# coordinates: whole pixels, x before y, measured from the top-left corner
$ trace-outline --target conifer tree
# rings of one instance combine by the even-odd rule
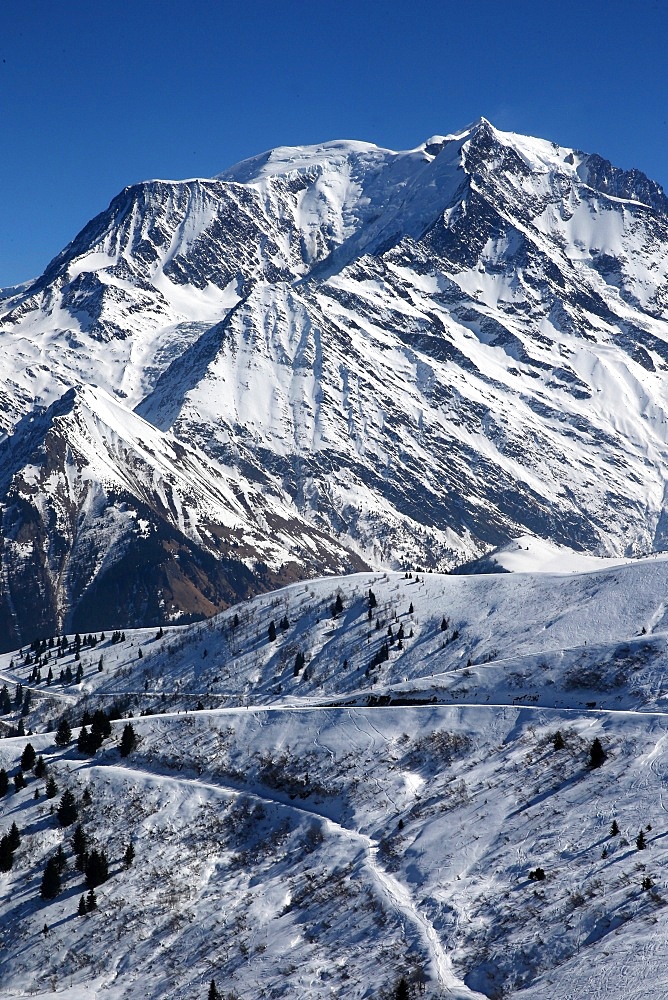
[[[16,822],[13,822],[9,834],[9,839],[12,850],[17,850],[20,845],[21,841],[20,833],[18,828]]]
[[[122,757],[127,757],[137,747],[137,738],[133,727],[131,723],[127,723],[124,728],[119,746],[119,751]]]
[[[59,844],[55,857],[55,861],[58,866],[59,873],[62,874],[66,870],[67,866],[67,862],[65,854],[63,849],[62,844]]]
[[[65,747],[70,743],[72,735],[71,728],[67,719],[63,717],[60,722],[58,728],[55,739],[56,744],[60,747]]]
[[[88,893],[86,897],[86,911],[91,912],[97,909],[97,900],[96,895],[92,887]]]
[[[644,831],[641,829],[636,839],[636,846],[638,850],[643,850],[647,847]]]
[[[12,847],[10,835],[3,835],[0,839],[0,871],[5,872],[10,871],[13,865],[14,859],[14,850]]]
[[[591,769],[595,769],[601,766],[607,758],[607,756],[598,737],[596,737],[592,742],[589,753],[589,766]]]
[[[619,835],[620,830],[616,819],[613,819],[611,826],[610,832],[610,836],[614,837],[615,836]]]
[[[43,876],[40,889],[40,894],[43,899],[53,899],[61,892],[61,877],[58,862],[53,857],[48,860]]]
[[[37,778],[42,778],[46,776],[47,770],[42,754],[37,759],[34,769],[34,773]]]
[[[395,993],[395,1000],[409,1000],[409,991],[408,984],[405,978],[403,976],[399,981],[396,988]]]
[[[222,996],[216,987],[215,980],[212,979],[210,985],[207,997],[207,1000],[222,1000]]]
[[[276,640],[276,628],[274,620],[272,619],[269,624],[267,632],[268,637],[268,641],[273,642]]]
[[[5,795],[7,793],[9,785],[9,778],[7,773],[4,768],[0,768],[0,797]]]
[[[85,916],[87,912],[86,902],[84,894],[80,898],[78,906],[78,916]]]
[[[84,872],[87,860],[87,845],[88,839],[81,824],[77,824],[72,839],[72,846],[75,856],[77,870]]]
[[[107,856],[103,850],[94,849],[89,853],[85,871],[86,884],[91,890],[105,882],[109,877]]]
[[[78,814],[78,808],[75,797],[71,790],[66,789],[63,794],[57,812],[58,818],[61,826],[68,826],[76,821]]]
[[[134,847],[131,841],[127,846],[124,856],[124,862],[126,869],[130,867],[134,861],[135,853]]]
[[[27,743],[21,756],[20,763],[22,770],[30,771],[34,767],[36,759],[36,753],[32,743]]]
[[[15,792],[17,792],[26,787],[27,787],[27,783],[22,771],[19,769],[14,777],[14,784]]]
[[[47,798],[53,798],[57,795],[58,791],[58,787],[54,778],[52,774],[47,778],[46,787],[45,789]]]

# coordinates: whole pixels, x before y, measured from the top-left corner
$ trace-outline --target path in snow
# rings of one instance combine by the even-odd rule
[[[471,990],[453,974],[451,962],[441,944],[435,929],[425,914],[418,909],[407,887],[383,868],[378,861],[378,843],[366,835],[346,828],[334,820],[302,805],[297,806],[257,786],[251,788],[229,781],[214,784],[195,778],[144,772],[127,766],[74,762],[80,766],[72,769],[85,768],[88,772],[113,773],[120,777],[150,784],[171,784],[181,788],[227,797],[235,797],[240,794],[263,804],[270,804],[319,821],[327,832],[341,838],[362,849],[364,856],[363,865],[368,871],[377,894],[385,904],[398,912],[411,924],[428,956],[433,977],[453,1000],[488,1000],[484,995]]]

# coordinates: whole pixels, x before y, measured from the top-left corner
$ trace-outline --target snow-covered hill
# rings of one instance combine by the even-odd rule
[[[447,570],[524,532],[600,555],[622,556],[664,548],[668,425],[665,384],[668,355],[668,202],[661,188],[638,171],[621,171],[599,157],[500,130],[483,119],[455,134],[433,137],[412,151],[394,152],[356,141],[272,150],[209,180],[153,181],[127,188],[57,257],[38,280],[0,299],[0,348],[8,361],[0,375],[0,421],[20,453],[32,416],[77,386],[101,385],[116,401],[209,462],[246,497],[261,497],[260,506],[289,512],[286,536],[304,534],[304,520],[330,539],[312,563],[296,558],[299,576],[324,569],[341,570],[341,547],[354,554],[359,566]],[[30,490],[18,471],[4,499],[4,537],[36,538]],[[24,642],[41,626],[9,605],[6,596],[18,572],[9,548],[5,551],[0,613]],[[75,602],[49,610],[53,630],[84,621]],[[199,510],[193,509],[191,543],[207,558]],[[260,547],[242,558],[248,571],[266,560]],[[43,559],[46,591],[60,586]],[[213,581],[209,602],[218,607],[226,598]],[[113,535],[98,534],[103,563]],[[175,604],[189,614],[199,600]]]
[[[515,552],[515,572],[461,576],[377,573],[302,582],[243,603],[204,623],[103,637],[57,656],[58,644],[36,651],[0,655],[0,676],[13,702],[4,726],[16,726],[15,684],[32,700],[22,720],[35,734],[0,740],[0,763],[12,776],[28,741],[43,756],[59,796],[45,799],[44,782],[26,770],[27,787],[0,798],[3,833],[16,821],[22,838],[11,870],[0,876],[0,996],[159,998],[205,997],[212,977],[226,997],[388,997],[402,976],[429,996],[653,1000],[666,995],[668,856],[665,845],[666,683],[668,557],[652,557],[579,573],[562,548],[559,573],[525,573]],[[73,826],[61,827],[52,811],[66,787],[74,792],[90,847],[105,848],[111,878],[96,888],[97,910],[77,915],[84,884],[71,844]],[[113,705],[122,716],[94,757],[54,745],[54,728],[64,713],[76,725],[83,711]],[[51,901],[39,898],[41,875],[60,844],[66,853],[61,890]],[[116,748],[130,711],[139,746],[123,759]],[[542,543],[525,538],[522,551],[535,564]],[[589,766],[595,737],[607,756],[600,767]],[[129,869],[122,861],[130,840],[136,855]],[[58,679],[82,666],[80,682]]]

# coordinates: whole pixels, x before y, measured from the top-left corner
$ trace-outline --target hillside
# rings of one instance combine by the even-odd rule
[[[24,723],[34,734],[0,740],[0,763],[12,776],[28,741],[42,755],[59,788],[53,800],[44,796],[44,782],[26,770],[27,787],[0,798],[3,833],[16,821],[22,835],[12,870],[0,876],[0,996],[205,998],[211,977],[223,993],[242,997],[383,997],[404,976],[430,996],[548,998],[657,998],[666,994],[666,824],[662,785],[665,763],[667,557],[583,565],[583,557],[526,537],[496,558],[515,572],[462,575],[375,573],[308,581],[244,602],[203,624],[95,636],[98,642],[42,661],[40,682],[19,653],[0,655],[0,674],[12,699],[4,726],[16,726],[15,684],[32,691]],[[96,888],[98,909],[79,917],[77,906],[86,887],[73,859],[72,826],[61,827],[52,811],[66,788],[73,789],[89,841],[108,851],[111,877]],[[114,705],[120,717],[94,757],[81,754],[73,743],[58,749],[53,730],[64,713],[77,725],[83,712]],[[61,843],[67,860],[61,892],[49,902],[38,895],[45,864]],[[117,749],[129,712],[139,742],[125,759]],[[561,572],[525,572],[539,561],[558,561]],[[600,767],[589,766],[595,737],[606,755]],[[82,679],[60,683],[60,672],[82,665]],[[130,840],[136,855],[129,869],[122,862]],[[648,846],[635,846],[641,828]],[[528,878],[542,867],[544,881]]]

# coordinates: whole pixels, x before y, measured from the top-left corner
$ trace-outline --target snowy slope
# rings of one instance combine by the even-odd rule
[[[341,545],[309,524],[266,478],[263,489],[251,488],[230,469],[225,469],[168,432],[158,430],[96,386],[74,388],[44,412],[25,418],[19,431],[0,445],[0,459],[5,499],[2,520],[3,587],[0,591],[0,648],[9,648],[25,636],[48,631],[99,628],[106,624],[131,625],[205,617],[251,592],[337,566],[346,570],[362,565]]]
[[[23,431],[36,407],[52,406],[70,387],[95,383],[156,427],[222,467],[244,495],[293,513],[356,558],[358,566],[447,570],[527,532],[554,543],[602,556],[625,557],[665,548],[668,450],[665,374],[668,361],[668,201],[661,188],[638,171],[621,171],[600,157],[499,130],[483,119],[451,135],[432,137],[414,150],[395,152],[352,140],[272,150],[208,180],[153,181],[127,188],[58,256],[39,280],[0,299],[0,348],[9,360],[0,377],[0,419],[5,432]],[[27,640],[39,629],[36,621],[14,633]],[[243,565],[266,561],[260,550]],[[337,553],[328,569],[343,569]]]
[[[88,836],[111,856],[111,878],[97,889],[98,911],[77,917],[83,879],[72,864],[71,830],[58,827],[38,780],[28,773],[28,788],[0,799],[3,830],[16,820],[23,836],[12,871],[0,877],[3,944],[1,996],[63,994],[73,1000],[103,992],[113,997],[204,997],[211,979],[234,996],[375,997],[405,976],[432,996],[658,998],[666,994],[666,878],[664,774],[667,763],[665,661],[668,558],[654,557],[587,573],[507,573],[470,576],[362,574],[295,585],[239,605],[204,624],[133,632],[114,644],[109,634],[92,649],[48,660],[56,675],[52,684],[30,682],[31,669],[17,653],[0,655],[0,678],[11,688],[19,680],[32,690],[31,741],[60,785],[75,790]],[[113,702],[132,718],[140,746],[125,760],[116,749],[124,719],[93,758],[56,746],[43,723]],[[68,861],[62,892],[50,903],[37,897],[44,864],[62,842]],[[13,772],[28,737],[0,740],[0,764]],[[598,770],[587,767],[593,737],[600,738],[608,758]],[[82,683],[60,684],[58,671],[83,663]],[[388,660],[370,665],[393,629]],[[131,838],[137,855],[129,870],[120,861]],[[542,883],[527,878],[539,866],[546,872]],[[634,844],[641,828],[648,843],[643,851]],[[305,667],[294,673],[295,656],[302,651]],[[344,608],[333,618],[337,594]],[[565,746],[554,749],[557,729]],[[614,818],[621,834],[609,835]]]

